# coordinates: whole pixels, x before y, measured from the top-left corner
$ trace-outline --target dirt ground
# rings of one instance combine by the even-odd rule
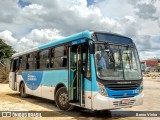
[[[110,119],[110,118],[114,119],[123,120],[134,120],[136,119],[141,120],[146,119],[150,120],[151,119],[157,120],[159,119],[160,120],[160,117],[147,117],[149,118],[141,117],[124,117],[120,115],[122,117],[116,117],[112,116],[112,111],[98,111],[92,112],[84,109],[78,108],[74,109],[73,111],[69,111],[65,112],[58,109],[53,101],[44,99],[42,98],[31,96],[28,98],[21,98],[18,92],[13,91],[10,89],[8,84],[0,84],[0,111],[48,111],[52,112],[50,113],[45,112],[44,114],[51,117],[35,118],[23,118],[23,119],[31,120],[51,119],[86,119],[86,118],[91,120],[94,119],[101,119],[101,117],[105,119]],[[144,78],[144,90],[145,94],[144,101],[143,105],[140,106],[136,106],[131,108],[119,109],[121,111],[160,111],[160,79],[158,79]],[[21,120],[22,118],[14,117],[15,118],[7,118],[1,117],[0,120],[9,120]]]

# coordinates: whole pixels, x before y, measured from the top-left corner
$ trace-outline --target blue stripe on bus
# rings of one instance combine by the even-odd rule
[[[44,86],[55,86],[59,83],[63,83],[67,88],[68,86],[68,70],[49,70],[47,71],[40,71],[22,72],[22,75],[23,79],[25,82],[28,88],[32,90],[36,90],[41,84]]]
[[[98,91],[99,89],[98,88],[98,84],[96,78],[95,64],[94,59],[94,55],[92,54],[90,55],[91,63],[91,71],[92,75],[91,73],[92,83],[92,91]]]
[[[108,92],[108,97],[115,98],[125,98],[137,96],[139,93],[140,87],[137,88],[133,90],[112,90],[108,88],[106,88],[107,94]]]
[[[41,81],[42,85],[47,86],[55,86],[59,83],[63,83],[67,88],[68,86],[68,70],[47,70],[49,71],[44,71],[43,74],[42,83]]]
[[[85,78],[84,81],[84,87],[85,91],[91,91],[91,80],[89,80]]]
[[[45,71],[32,71],[22,72],[22,75],[23,79],[25,82],[28,88],[32,90],[36,90],[40,85],[51,87],[51,86],[56,87],[57,84],[62,83],[68,88],[68,70],[47,70]],[[91,91],[91,80],[89,80],[85,78],[84,81],[85,85],[84,87],[85,91]],[[73,74],[72,70],[71,73],[72,73],[71,75],[74,80]]]

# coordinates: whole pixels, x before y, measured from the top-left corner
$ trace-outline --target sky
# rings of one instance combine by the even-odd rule
[[[1,13],[0,22],[0,38],[4,40],[8,44],[12,46],[17,52],[20,52],[31,48],[36,47],[42,44],[62,38],[72,34],[80,32],[86,30],[93,30],[111,32],[116,33],[127,36],[132,38],[136,44],[141,60],[152,58],[160,58],[160,4],[160,0],[66,0],[62,2],[61,0],[6,0],[0,3],[0,15]]]

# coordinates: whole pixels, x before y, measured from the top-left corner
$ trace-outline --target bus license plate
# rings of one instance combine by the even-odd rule
[[[122,99],[121,103],[122,101],[122,104],[129,104],[130,100],[131,99]]]

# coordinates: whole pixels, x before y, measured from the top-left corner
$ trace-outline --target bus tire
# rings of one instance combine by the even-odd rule
[[[58,89],[55,96],[55,102],[56,104],[59,109],[67,111],[67,110],[71,110],[75,107],[71,105],[70,105],[68,101],[68,95],[66,87],[62,87]]]
[[[23,83],[21,83],[20,88],[20,96],[24,98],[27,97],[29,96],[26,94],[25,84]]]

